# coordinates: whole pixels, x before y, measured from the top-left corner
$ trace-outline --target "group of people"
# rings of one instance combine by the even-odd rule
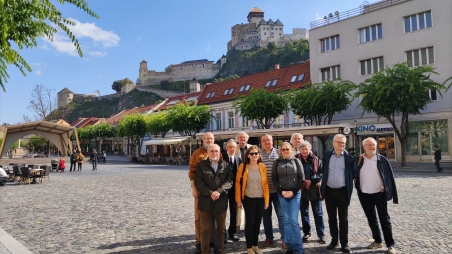
[[[78,165],[77,170],[77,171],[81,171],[82,169],[82,165],[84,161],[85,157],[81,151],[77,152],[75,149],[72,154],[70,156],[70,161],[71,165],[70,168],[70,172],[74,171],[75,173],[76,169],[76,164]],[[93,169],[91,170],[97,170],[97,164],[99,159],[99,155],[96,150],[97,149],[93,149],[91,154],[90,156],[90,160],[92,163]],[[104,150],[101,155],[102,159],[102,163],[106,163],[106,153]]]
[[[340,244],[340,250],[345,253],[351,253],[348,243],[348,211],[354,184],[357,191],[359,200],[366,216],[374,241],[367,247],[371,249],[382,248],[381,227],[387,248],[387,253],[395,253],[391,222],[387,210],[387,202],[392,199],[394,203],[399,203],[392,169],[388,159],[376,152],[377,141],[371,137],[363,140],[364,154],[354,157],[345,150],[346,136],[338,134],[333,137],[333,149],[325,151],[321,161],[311,150],[311,144],[303,138],[302,133],[294,133],[291,138],[291,142],[283,142],[278,149],[273,146],[272,135],[265,134],[260,137],[261,148],[247,143],[249,138],[246,132],[239,132],[235,139],[227,140],[226,151],[222,154],[220,147],[215,143],[214,135],[208,131],[203,138],[203,146],[192,153],[189,165],[189,174],[194,202],[195,224],[195,253],[209,254],[212,247],[216,253],[223,253],[226,240],[238,241],[237,233],[240,229],[240,221],[242,208],[245,215],[245,237],[247,254],[262,253],[258,245],[259,229],[263,220],[265,240],[261,246],[268,247],[274,244],[272,213],[274,208],[277,218],[281,241],[281,248],[286,249],[286,254],[304,254],[303,241],[311,240],[311,228],[309,218],[309,203],[313,212],[317,236],[321,244],[326,244],[323,218],[322,201],[325,200],[331,239],[326,249],[333,250]],[[298,219],[299,211],[301,215],[303,237],[300,230]],[[228,207],[230,225],[226,230],[226,220]],[[377,213],[380,222],[380,227],[377,218]]]

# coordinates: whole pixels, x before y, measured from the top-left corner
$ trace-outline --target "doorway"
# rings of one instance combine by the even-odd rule
[[[362,146],[362,142],[365,138],[370,137],[374,138],[377,142],[377,152],[384,156],[390,160],[394,161],[395,159],[395,149],[394,138],[393,134],[388,134],[390,135],[362,136],[360,138],[360,146]]]

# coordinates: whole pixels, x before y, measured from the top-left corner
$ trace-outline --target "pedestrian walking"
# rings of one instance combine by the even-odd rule
[[[82,165],[85,157],[84,156],[80,150],[79,153],[76,158],[78,165],[78,170],[76,171],[81,171],[82,169]]]
[[[77,159],[76,161],[77,156],[76,151],[75,149],[72,154],[70,156],[70,171],[71,173],[73,169],[74,172],[76,169],[76,165]]]
[[[327,247],[328,250],[333,250],[338,246],[339,240],[341,245],[341,251],[345,253],[350,253],[350,249],[348,245],[348,210],[353,189],[353,182],[357,175],[357,170],[354,157],[345,150],[346,141],[347,141],[345,136],[341,134],[336,134],[333,139],[333,149],[327,151],[323,154],[322,177],[321,195],[325,198],[325,202],[329,220],[328,220],[332,241]],[[339,218],[339,228],[338,225],[338,216]]]
[[[382,241],[380,229],[377,218],[377,214],[379,219],[386,246],[388,247],[387,254],[396,254],[395,244],[392,232],[392,227],[389,215],[387,209],[387,202],[393,198],[393,203],[398,204],[398,199],[397,190],[391,165],[387,158],[380,154],[376,153],[377,141],[372,138],[367,138],[363,140],[364,154],[358,157],[358,176],[355,184],[360,202],[368,221],[369,226],[371,230],[374,241],[368,247],[368,249],[375,249],[382,248]]]
[[[106,156],[107,156],[105,151],[103,151],[103,157],[102,155],[103,160],[103,164],[107,163],[106,162]]]
[[[90,159],[92,163],[93,169],[93,170],[97,170],[98,156],[98,154],[96,150],[94,149],[93,148]]]
[[[431,152],[434,154],[435,165],[437,168],[437,172],[442,172],[443,170],[441,166],[440,168],[441,153],[441,149],[439,149],[438,145],[434,145],[434,149],[436,150]]]

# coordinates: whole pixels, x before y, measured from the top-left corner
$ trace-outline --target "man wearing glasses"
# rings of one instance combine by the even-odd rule
[[[336,134],[333,139],[333,145],[334,149],[324,152],[323,157],[323,164],[321,170],[323,174],[321,190],[322,197],[324,197],[329,220],[328,219],[332,241],[327,247],[328,250],[332,250],[336,248],[340,240],[341,251],[345,253],[350,253],[350,249],[348,245],[348,207],[350,203],[351,196],[353,189],[353,182],[357,175],[357,170],[354,157],[345,150],[346,138],[343,134]],[[339,226],[340,230],[338,230],[337,219],[337,214],[339,218]]]
[[[263,243],[263,247],[270,247],[273,243],[273,239],[272,212],[272,202],[278,219],[278,225],[282,243],[282,248],[286,248],[284,241],[284,222],[278,195],[276,189],[271,180],[268,181],[270,197],[269,205],[268,209],[264,210],[263,218],[264,230],[266,238],[265,242]],[[272,136],[268,134],[261,135],[261,148],[262,163],[264,163],[267,169],[267,179],[273,179],[272,178],[272,170],[273,164],[279,157],[279,150],[273,147],[273,143]]]

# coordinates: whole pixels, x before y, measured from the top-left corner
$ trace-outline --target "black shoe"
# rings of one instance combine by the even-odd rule
[[[321,244],[325,244],[326,242],[325,237],[323,236],[321,237],[319,237],[319,241]]]
[[[327,250],[331,250],[335,249],[338,245],[338,243],[334,241],[333,241],[327,246]]]
[[[287,254],[293,254],[293,251],[292,250],[288,250],[284,253]]]
[[[301,238],[305,241],[308,241],[310,239],[311,235],[309,234],[303,234],[305,235]]]
[[[214,242],[210,242],[212,243],[209,243],[209,247],[212,248],[216,247],[215,246]]]
[[[200,243],[196,244],[195,252],[193,253],[197,254],[201,254],[202,253]]]
[[[351,251],[348,245],[342,245],[341,250],[341,252],[346,253],[350,253]]]
[[[239,241],[239,237],[235,236],[230,237],[232,236],[230,236],[228,239],[232,241]]]

